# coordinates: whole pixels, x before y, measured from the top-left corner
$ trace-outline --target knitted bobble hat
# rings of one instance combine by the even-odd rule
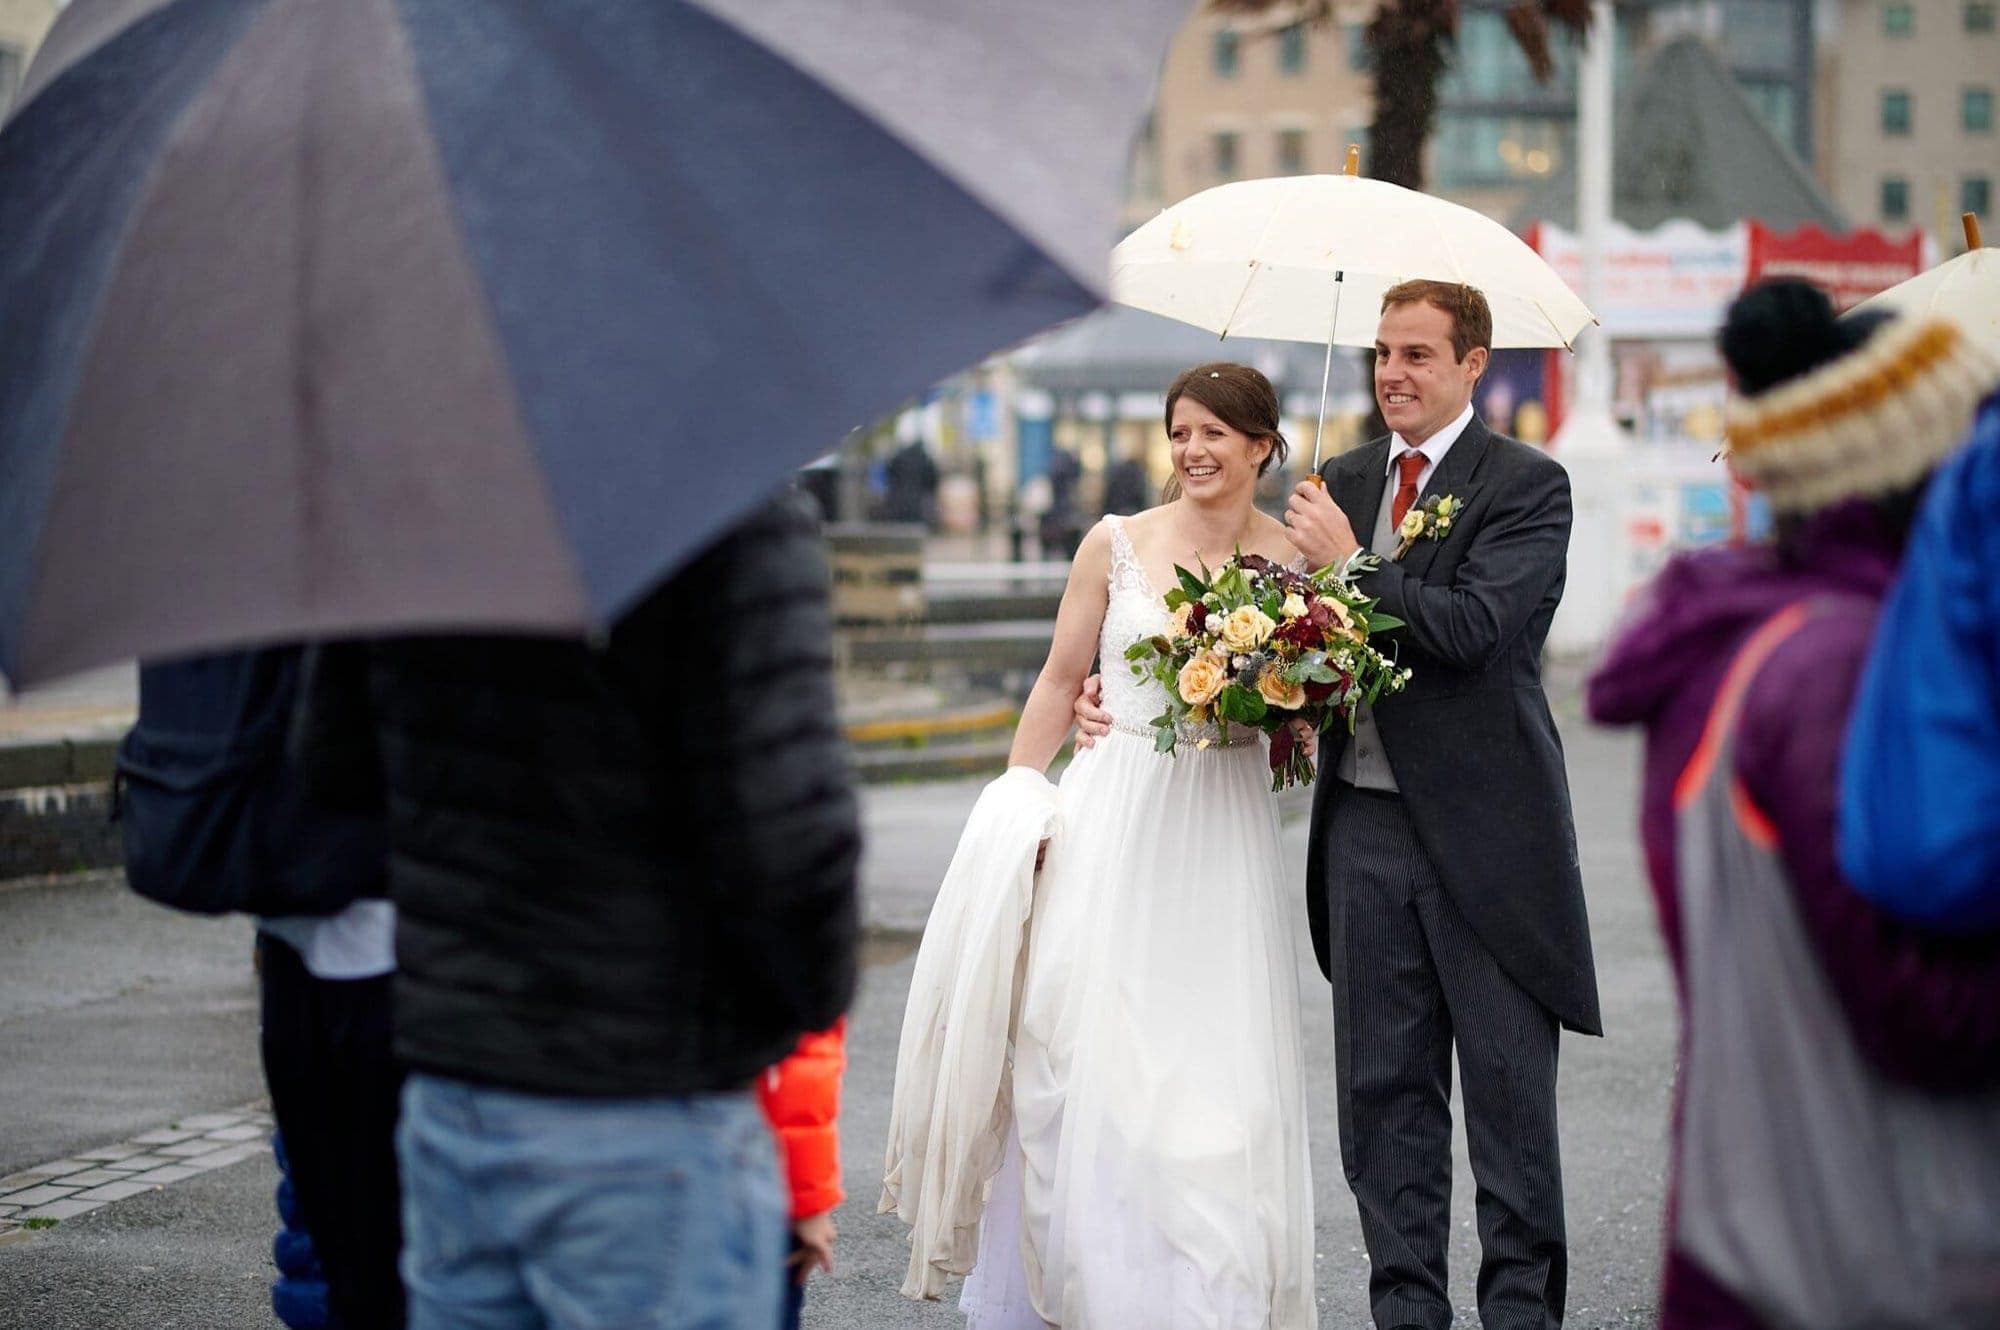
[[[1722,345],[1748,395],[1733,399],[1726,417],[1727,449],[1733,469],[1782,513],[1807,514],[1847,499],[1880,497],[1911,487],[1965,441],[1981,400],[2000,386],[2000,360],[1973,342],[1953,322],[1933,318],[1904,318],[1878,325],[1834,323],[1830,304],[1823,312],[1782,292],[1763,293],[1757,306],[1741,311],[1755,290],[1733,307]],[[1769,326],[1769,315],[1782,306],[1785,326]]]

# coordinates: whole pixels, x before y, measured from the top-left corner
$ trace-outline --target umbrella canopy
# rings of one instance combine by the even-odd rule
[[[1400,282],[1420,278],[1462,282],[1481,289],[1493,311],[1495,347],[1567,347],[1593,315],[1538,254],[1504,226],[1471,209],[1394,185],[1348,174],[1247,180],[1215,187],[1177,203],[1127,237],[1113,252],[1111,292],[1114,300],[1198,326],[1219,334],[1372,348],[1382,293]]]
[[[1910,315],[1934,314],[1954,320],[1979,344],[2000,354],[2000,248],[1989,246],[1972,250],[1904,281],[1857,305],[1854,311],[1887,310]]]
[[[1131,139],[1187,0],[848,0],[114,0],[75,0],[56,23],[0,139],[0,670],[21,683],[128,656],[346,633],[466,627],[577,631],[612,618],[845,432],[981,355],[1097,304]]]

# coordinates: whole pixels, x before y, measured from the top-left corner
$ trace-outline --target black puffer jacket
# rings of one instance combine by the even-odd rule
[[[313,662],[300,744],[322,796],[387,802],[392,838],[391,890],[399,910],[396,1048],[412,1067],[466,1080],[566,1096],[635,1096],[736,1088],[785,1055],[800,1032],[829,1025],[848,1004],[855,978],[858,815],[835,713],[825,558],[805,500],[790,495],[735,531],[622,620],[599,650],[575,640],[526,637],[409,638],[321,649]]]

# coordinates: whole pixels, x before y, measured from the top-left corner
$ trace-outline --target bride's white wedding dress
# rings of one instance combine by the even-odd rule
[[[1286,890],[1265,740],[1237,726],[1230,745],[1200,749],[1183,736],[1177,757],[1156,753],[1150,721],[1166,704],[1158,682],[1133,677],[1124,653],[1133,642],[1164,631],[1168,617],[1118,518],[1108,516],[1114,561],[1100,646],[1105,705],[1117,722],[1111,735],[1077,757],[1061,779],[1062,820],[1037,888],[1015,1044],[1013,1091],[1016,1134],[982,1220],[978,1260],[962,1295],[971,1330],[1031,1330],[1051,1321],[1068,1330],[1301,1330],[1315,1325],[1311,1180],[1303,1102],[1293,901]]]

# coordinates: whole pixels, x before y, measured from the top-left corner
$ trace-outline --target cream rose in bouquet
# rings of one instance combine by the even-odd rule
[[[1138,642],[1126,653],[1135,675],[1155,677],[1165,688],[1169,707],[1153,721],[1159,751],[1173,753],[1186,727],[1214,722],[1226,739],[1228,724],[1239,724],[1271,734],[1273,789],[1312,782],[1313,765],[1293,738],[1291,723],[1299,718],[1319,729],[1338,716],[1351,728],[1358,707],[1402,690],[1411,677],[1370,640],[1402,622],[1378,611],[1351,581],[1355,567],[1307,574],[1278,566],[1260,556],[1239,554],[1216,571],[1176,569],[1179,584],[1164,597],[1170,620],[1164,633]]]

